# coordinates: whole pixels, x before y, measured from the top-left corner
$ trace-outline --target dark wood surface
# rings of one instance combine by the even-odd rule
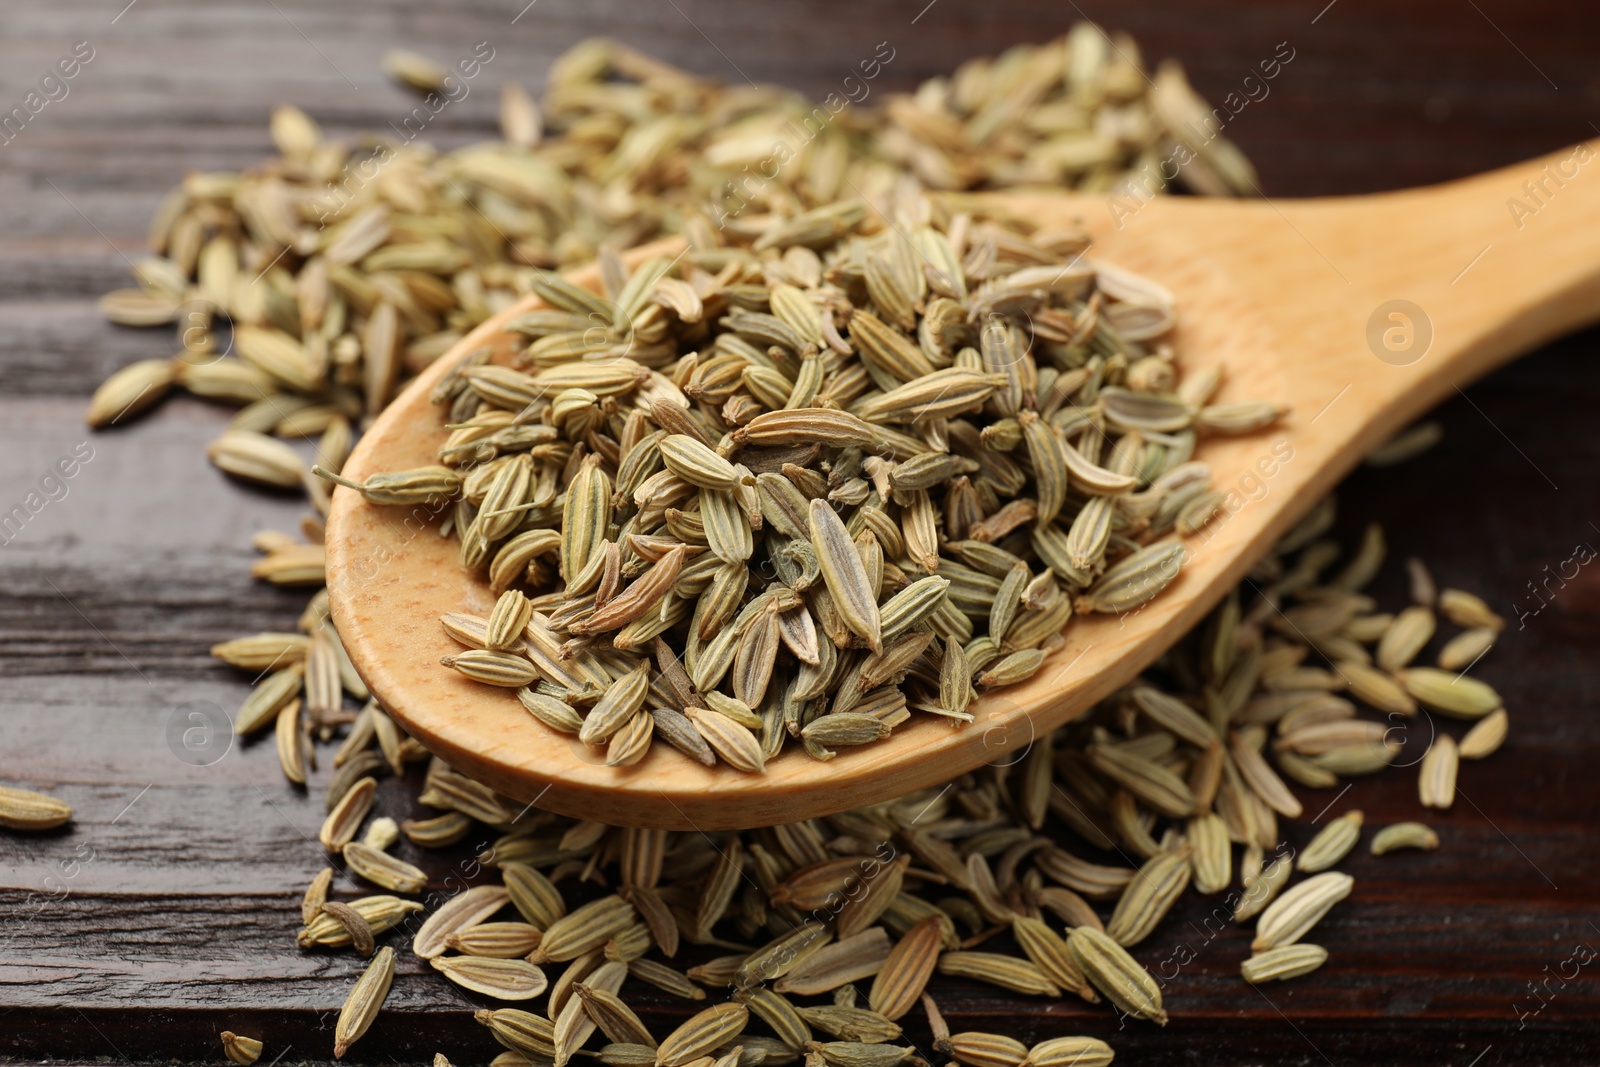
[[[879,86],[902,89],[967,57],[1059,33],[1082,14],[1134,33],[1149,58],[1180,57],[1201,93],[1217,101],[1284,40],[1297,50],[1293,64],[1227,130],[1254,159],[1271,196],[1354,193],[1446,179],[1529,157],[1598,133],[1600,82],[1593,63],[1600,9],[1545,1],[1135,3],[817,2],[803,4],[546,0],[475,4],[101,1],[25,4],[0,4],[0,111],[8,111],[57,58],[85,39],[96,52],[70,89],[0,151],[0,511],[22,501],[59,457],[88,442],[94,457],[0,554],[0,782],[50,789],[77,809],[71,830],[32,838],[0,833],[0,1058],[114,1062],[218,1062],[221,1028],[261,1035],[282,1063],[328,1059],[334,1015],[360,961],[294,949],[299,892],[324,859],[315,843],[326,766],[306,794],[285,786],[268,745],[241,745],[207,768],[180,763],[167,744],[168,725],[192,706],[237,707],[246,684],[205,654],[217,636],[291,627],[304,597],[249,582],[247,537],[261,527],[292,528],[299,504],[230,484],[200,457],[226,413],[186,399],[121,432],[87,436],[80,411],[98,378],[135,358],[169,355],[167,333],[118,330],[99,321],[92,300],[123,281],[157,199],[187,169],[244,167],[266,154],[265,114],[277,100],[297,102],[337,134],[376,128],[411,105],[377,73],[383,50],[405,46],[447,59],[486,39],[497,51],[485,80],[429,132],[448,145],[491,132],[494,85],[511,76],[536,86],[555,53],[589,33],[608,32],[705,73],[779,81],[821,95],[879,40],[897,48]],[[1249,934],[1230,925],[1208,939],[1209,904],[1191,896],[1138,954],[1154,969],[1192,952],[1166,987],[1173,1022],[1164,1032],[1079,1004],[1021,1000],[968,984],[940,986],[952,1026],[1040,1037],[1079,1031],[1111,1039],[1124,1063],[1593,1063],[1600,1058],[1600,964],[1565,962],[1600,950],[1597,852],[1600,571],[1588,566],[1510,632],[1478,672],[1503,692],[1514,717],[1511,741],[1493,760],[1464,766],[1456,809],[1431,817],[1445,843],[1436,854],[1353,858],[1356,893],[1317,933],[1333,958],[1317,976],[1257,993],[1236,977]],[[1509,618],[1582,542],[1600,543],[1599,334],[1571,337],[1475,385],[1442,409],[1448,445],[1401,469],[1360,472],[1341,492],[1344,531],[1381,519],[1396,558],[1379,584],[1391,603],[1400,597],[1399,556],[1428,558],[1442,581],[1478,590]],[[486,1062],[498,1049],[469,1015],[480,1004],[405,958],[382,1022],[350,1055],[357,1062]],[[1372,824],[1419,816],[1413,773],[1399,770],[1359,782],[1339,799],[1304,792],[1308,809],[1361,807]],[[423,859],[438,891],[470,861],[468,847]],[[381,809],[403,818],[414,790],[386,780]],[[656,1020],[686,1009],[642,994]]]

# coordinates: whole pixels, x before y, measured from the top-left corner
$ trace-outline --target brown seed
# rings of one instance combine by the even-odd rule
[[[330,917],[342,927],[349,936],[350,943],[361,956],[371,956],[375,948],[374,933],[369,923],[358,911],[348,905],[335,901],[325,901],[320,905],[319,912]]]

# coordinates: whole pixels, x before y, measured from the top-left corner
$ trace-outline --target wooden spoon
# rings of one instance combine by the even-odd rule
[[[1163,197],[1144,201],[1031,193],[990,193],[985,201],[1049,229],[1079,221],[1094,234],[1093,257],[1150,277],[1175,293],[1180,323],[1174,341],[1186,374],[1225,361],[1220,400],[1268,398],[1290,406],[1280,425],[1246,439],[1206,438],[1199,453],[1229,496],[1225,512],[1189,541],[1190,555],[1173,586],[1137,613],[1075,618],[1061,648],[1029,682],[982,697],[968,727],[918,714],[886,740],[817,763],[792,744],[760,776],[701,766],[662,744],[632,769],[605,767],[602,752],[547,729],[524,712],[511,692],[472,683],[438,661],[458,648],[441,630],[438,616],[455,610],[487,614],[494,599],[485,585],[459,568],[455,543],[426,528],[427,510],[373,507],[351,490],[336,489],[327,533],[332,614],[360,676],[405,728],[453,767],[520,801],[584,820],[673,829],[731,829],[795,821],[902,796],[982,766],[1020,761],[1034,741],[1126,683],[1203,618],[1285,531],[1371,450],[1459,387],[1510,357],[1600,318],[1600,173],[1589,173],[1595,147],[1583,145],[1542,159],[1434,188],[1354,198],[1248,202]],[[428,391],[460,355],[490,344],[502,359],[513,347],[504,323],[539,303],[532,298],[485,323],[415,380],[364,435],[345,468],[350,478],[433,463],[445,430]],[[682,246],[665,240],[630,256],[675,255]],[[598,287],[592,267],[573,279]]]

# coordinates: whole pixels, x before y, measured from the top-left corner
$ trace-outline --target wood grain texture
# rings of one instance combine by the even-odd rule
[[[1257,164],[1270,196],[1349,194],[1442,181],[1504,165],[1592,136],[1598,92],[1591,54],[1600,12],[1551,0],[1297,3],[938,3],[670,4],[541,0],[513,25],[523,3],[210,4],[140,0],[133,7],[71,0],[0,9],[0,109],[9,110],[55,59],[86,38],[98,51],[65,100],[50,104],[0,155],[0,510],[18,503],[57,457],[85,438],[79,415],[98,376],[133,359],[169,354],[170,335],[100,325],[92,301],[122,280],[158,198],[185,170],[247,166],[269,150],[263,122],[272,102],[295,101],[340,136],[381,126],[411,105],[376,74],[383,49],[408,46],[446,60],[487,38],[498,50],[486,88],[511,74],[536,85],[553,54],[587,34],[606,31],[708,74],[775,80],[825,94],[859,53],[886,38],[898,49],[881,85],[904,88],[965,58],[1062,31],[1081,12],[1136,36],[1148,57],[1179,56],[1202,93],[1217,102],[1284,39],[1298,50],[1293,64],[1227,128]],[[173,758],[164,731],[174,709],[205,700],[231,712],[247,691],[244,680],[203,656],[214,636],[292,626],[303,598],[248,582],[246,537],[258,527],[291,528],[301,509],[291,501],[241,489],[206,467],[198,449],[226,420],[221,409],[183,401],[122,432],[93,437],[96,459],[0,553],[0,781],[56,790],[80,812],[72,832],[0,839],[0,1052],[16,1061],[218,1063],[220,1029],[259,1034],[283,1064],[329,1058],[334,1010],[359,969],[354,957],[298,953],[292,945],[299,889],[322,860],[312,844],[327,767],[304,796],[282,783],[268,745],[245,746],[206,769]],[[1255,994],[1234,976],[1249,936],[1226,929],[1169,983],[1173,1025],[1119,1030],[1110,1014],[942,981],[937,994],[953,1026],[1037,1037],[1080,1031],[1108,1038],[1124,1063],[1520,1063],[1589,1064],[1600,1041],[1600,989],[1590,964],[1564,986],[1550,976],[1581,942],[1600,948],[1593,897],[1600,726],[1590,711],[1600,684],[1600,573],[1587,568],[1537,602],[1530,590],[1600,532],[1600,443],[1591,430],[1600,395],[1600,336],[1592,331],[1549,347],[1445,402],[1448,446],[1398,470],[1357,472],[1341,490],[1346,538],[1381,518],[1395,554],[1426,557],[1442,581],[1479,591],[1514,622],[1502,645],[1478,668],[1514,709],[1513,737],[1495,759],[1464,768],[1456,810],[1431,818],[1446,842],[1438,853],[1354,860],[1358,890],[1318,935],[1334,956],[1320,976]],[[385,1016],[350,1055],[357,1062],[485,1062],[499,1051],[469,1016],[481,1004],[407,962]],[[1371,825],[1420,815],[1409,773],[1362,780],[1334,807],[1362,806]],[[438,121],[436,143],[459,144],[492,131],[492,90],[471,97]],[[1210,907],[1193,897],[1137,955],[1158,969]],[[468,856],[464,849],[424,859],[437,892]],[[687,1010],[640,991],[657,1030]],[[379,806],[400,818],[409,792],[385,780]],[[1397,565],[1379,579],[1388,603],[1403,595]]]

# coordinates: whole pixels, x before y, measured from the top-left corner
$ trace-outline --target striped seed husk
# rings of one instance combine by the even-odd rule
[[[548,984],[543,972],[538,966],[521,959],[459,955],[455,956],[441,956],[430,959],[430,964],[458,986],[500,1000],[512,1001],[533,999],[545,991]]]
[[[663,1039],[657,1050],[658,1067],[682,1067],[738,1036],[744,1029],[749,1019],[749,1010],[741,1004],[723,1003],[705,1009],[688,1020]]]
[[[1177,851],[1160,853],[1142,866],[1122,894],[1105,929],[1107,935],[1124,947],[1137,944],[1149,935],[1187,887],[1191,878],[1190,851],[1186,848]]]
[[[350,901],[349,906],[365,920],[374,935],[381,934],[397,925],[413,912],[422,910],[422,904],[387,895],[360,898]],[[351,944],[351,936],[347,929],[334,918],[320,913],[320,904],[319,913],[297,935],[297,942],[302,948],[315,946],[337,948]]]
[[[1349,895],[1355,882],[1349,875],[1339,872],[1326,872],[1313,876],[1282,893],[1263,911],[1257,922],[1255,938],[1252,943],[1252,951],[1260,951],[1294,943],[1304,936],[1334,905]]]
[[[501,875],[512,904],[528,923],[547,933],[552,925],[568,913],[562,893],[544,874],[528,864],[507,861],[500,863]]]
[[[633,905],[620,896],[613,895],[600,898],[562,916],[549,924],[544,930],[540,945],[529,957],[531,963],[566,962],[603,945],[609,939],[630,925],[636,917]],[[539,925],[536,919],[524,912],[529,921]],[[517,901],[516,891],[512,890],[513,903]]]
[[[72,817],[72,808],[58,799],[36,792],[8,787],[0,787],[0,825],[13,830],[34,831],[53,829],[69,821]]]
[[[375,1019],[390,989],[395,971],[394,950],[386,946],[379,950],[348,995],[336,1022],[334,1034],[334,1057],[340,1060],[350,1046],[366,1033]]]
[[[613,991],[578,983],[573,988],[585,1011],[608,1040],[614,1043],[642,1045],[653,1050],[658,1045],[645,1025],[627,1004]]]
[[[1087,977],[1114,1005],[1127,1014],[1148,1019],[1164,1026],[1168,1018],[1162,1006],[1162,994],[1153,977],[1113,939],[1103,932],[1086,926],[1073,929],[1068,936],[1068,950]]]
[[[331,867],[325,867],[312,879],[303,896],[301,910],[303,924],[310,924],[321,912],[321,906],[328,898],[328,891],[336,871]]]
[[[542,934],[537,928],[525,922],[484,922],[464,928],[448,936],[445,941],[446,948],[467,955],[508,959],[524,957],[538,947]]]
[[[474,1020],[487,1027],[494,1038],[507,1048],[545,1062],[550,1062],[555,1058],[554,1025],[548,1018],[518,1009],[477,1010],[474,1014]]]
[[[1266,950],[1254,955],[1241,964],[1241,975],[1246,981],[1257,985],[1270,981],[1279,981],[1301,976],[1317,969],[1327,960],[1328,952],[1324,947],[1306,943],[1299,943]]]
[[[938,971],[942,974],[971,978],[1020,994],[1059,997],[1062,991],[1033,963],[1002,954],[971,951],[955,951],[942,954],[938,962]]]
[[[1296,865],[1301,872],[1310,874],[1328,870],[1341,861],[1358,844],[1364,814],[1359,810],[1351,810],[1328,823],[1306,846],[1297,858]]]
[[[978,1032],[963,1032],[950,1035],[936,1047],[967,1067],[1021,1067],[1028,1055],[1028,1047],[1018,1040],[1007,1036]]]
[[[806,1023],[840,1040],[868,1044],[881,1044],[899,1038],[902,1033],[901,1027],[874,1011],[841,1004],[798,1008],[797,1014]]]
[[[1049,980],[1064,989],[1071,990],[1090,1003],[1100,999],[1067,948],[1065,939],[1055,933],[1041,920],[1028,916],[1017,916],[1012,924],[1012,932],[1023,952]]]
[[[427,918],[413,937],[412,952],[420,958],[429,960],[444,954],[449,937],[485,921],[510,901],[510,893],[505,886],[484,885],[470,888],[453,897]]]
[[[351,871],[384,888],[396,893],[417,893],[426,885],[427,876],[422,870],[389,854],[362,842],[352,841],[344,845],[341,852],[346,864]]]
[[[356,833],[370,811],[377,786],[376,778],[363,777],[351,785],[333,806],[325,819],[319,832],[319,841],[328,852],[340,852],[353,841]]]
[[[1242,921],[1255,917],[1268,906],[1287,883],[1293,871],[1293,859],[1288,856],[1279,856],[1263,868],[1247,885],[1246,890],[1235,907],[1235,920]]]
[[[774,991],[785,994],[811,995],[829,992],[881,973],[892,950],[887,933],[882,926],[874,926],[862,932],[822,946],[800,959],[773,983]],[[869,1003],[883,1010],[869,995]]]
[[[906,932],[888,953],[876,975],[868,994],[868,1003],[883,1016],[892,1020],[899,1020],[918,1002],[938,962],[942,941],[942,932],[938,919],[930,918],[919,922]]]
[[[1109,1067],[1115,1057],[1110,1045],[1096,1038],[1077,1036],[1062,1036],[1039,1042],[1030,1049],[1024,1063],[1024,1067]]]

